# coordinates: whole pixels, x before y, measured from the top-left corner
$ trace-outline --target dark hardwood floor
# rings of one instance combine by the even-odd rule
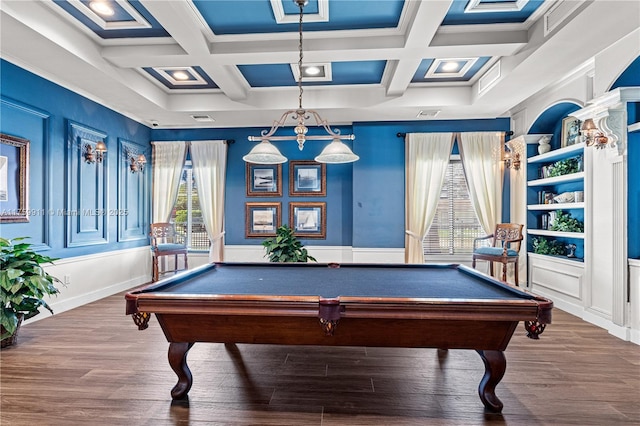
[[[400,425],[476,425],[488,423],[515,425],[593,425],[640,424],[640,347],[611,336],[607,332],[556,309],[553,322],[536,342],[527,338],[521,325],[506,351],[507,371],[496,392],[505,404],[503,414],[486,413],[476,391],[485,367],[475,351],[422,349],[347,348],[246,345],[196,344],[188,355],[195,381],[188,401],[172,402],[169,391],[177,380],[167,361],[168,345],[154,317],[148,330],[140,331],[124,313],[124,294],[120,294],[21,327],[18,345],[1,351],[0,425],[40,425]]]

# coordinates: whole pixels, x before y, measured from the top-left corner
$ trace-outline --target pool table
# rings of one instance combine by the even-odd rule
[[[534,295],[461,265],[348,264],[288,263],[217,263],[203,266],[129,292],[125,295],[126,309],[140,329],[147,328],[151,312],[155,314],[169,343],[168,362],[179,380],[170,393],[175,400],[186,397],[192,385],[192,376],[186,361],[188,350],[197,342],[390,347],[457,349],[472,349],[477,351],[485,365],[485,373],[479,385],[479,397],[488,410],[499,413],[504,407],[494,391],[506,371],[504,352],[519,322],[523,321],[529,337],[536,339],[551,320],[552,301]]]

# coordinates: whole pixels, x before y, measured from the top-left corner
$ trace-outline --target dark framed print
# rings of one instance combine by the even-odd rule
[[[261,202],[247,202],[245,205],[245,238],[259,238],[275,236],[277,228],[281,225],[281,203]]]
[[[246,196],[282,196],[282,164],[260,164],[246,163]]]
[[[28,203],[29,151],[30,141],[26,139],[0,134],[0,223],[6,223],[29,222],[28,213]]]
[[[297,161],[290,161],[289,170],[289,194],[292,196],[326,196],[326,164],[308,160],[301,160]]]
[[[561,147],[571,146],[579,142],[580,131],[581,121],[574,117],[569,116],[562,120],[562,128]]]
[[[295,236],[309,238],[318,238],[322,239],[326,238],[326,202],[291,202],[289,205],[289,225],[293,228]]]

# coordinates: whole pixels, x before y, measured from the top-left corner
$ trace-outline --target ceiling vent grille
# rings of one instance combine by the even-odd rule
[[[558,2],[547,11],[544,16],[544,35],[545,37],[558,28],[570,17],[570,15],[582,5],[583,1],[568,0],[564,0]]]
[[[420,110],[416,117],[419,118],[434,118],[442,111],[438,110]]]
[[[193,115],[191,116],[195,121],[200,122],[213,122],[215,121],[211,116],[207,115]]]

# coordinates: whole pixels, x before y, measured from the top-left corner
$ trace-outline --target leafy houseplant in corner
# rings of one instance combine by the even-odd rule
[[[266,250],[266,255],[271,262],[298,262],[317,261],[314,257],[310,256],[307,251],[294,234],[294,231],[286,224],[277,228],[276,232],[276,236],[265,240],[262,243]]]
[[[26,236],[9,240],[0,237],[0,295],[2,306],[2,311],[0,333],[1,347],[11,346],[16,342],[18,329],[23,319],[28,319],[38,314],[41,306],[53,313],[53,311],[43,298],[47,295],[51,295],[59,293],[54,283],[61,283],[61,281],[47,273],[41,265],[51,263],[57,259],[38,254],[31,248],[32,244],[20,242]]]

